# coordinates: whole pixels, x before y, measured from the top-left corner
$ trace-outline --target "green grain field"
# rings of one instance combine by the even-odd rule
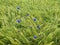
[[[0,0],[0,45],[60,45],[60,0]]]

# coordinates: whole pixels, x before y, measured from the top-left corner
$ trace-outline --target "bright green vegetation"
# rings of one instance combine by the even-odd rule
[[[0,0],[0,45],[60,45],[60,0]],[[36,22],[34,22],[34,20],[32,19],[36,18]],[[17,20],[21,20],[22,21],[18,23]],[[40,29],[37,28],[38,24],[40,27]],[[29,16],[26,16],[26,14],[29,14]]]

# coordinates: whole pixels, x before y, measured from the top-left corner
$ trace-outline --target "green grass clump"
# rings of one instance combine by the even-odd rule
[[[60,45],[60,0],[0,0],[0,45]]]

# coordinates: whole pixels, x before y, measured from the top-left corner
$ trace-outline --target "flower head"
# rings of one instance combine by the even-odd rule
[[[38,36],[34,36],[35,40],[37,37]]]
[[[41,26],[37,25],[37,28],[40,29],[40,27]]]
[[[32,19],[35,21],[33,22],[36,22],[36,18]]]
[[[20,10],[20,6],[17,6],[17,10]]]
[[[29,27],[32,28],[32,26]]]
[[[20,30],[17,31],[20,32]]]
[[[22,20],[17,20],[18,23],[22,22],[20,21]]]
[[[29,14],[26,14],[26,16],[29,16]]]

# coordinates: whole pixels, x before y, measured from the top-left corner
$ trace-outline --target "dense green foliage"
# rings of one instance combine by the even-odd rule
[[[60,0],[0,0],[0,45],[60,45]]]

